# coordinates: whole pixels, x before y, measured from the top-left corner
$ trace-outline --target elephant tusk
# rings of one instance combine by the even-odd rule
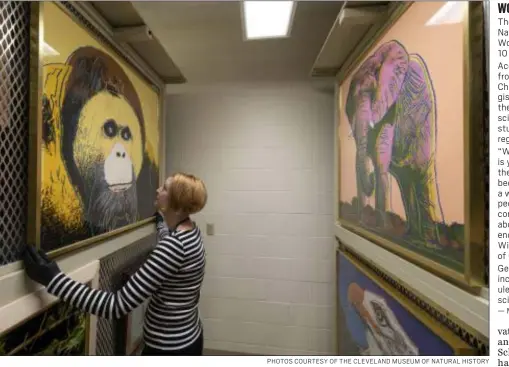
[[[371,119],[369,122],[369,126],[372,128],[374,128],[374,124],[375,125],[373,121]]]

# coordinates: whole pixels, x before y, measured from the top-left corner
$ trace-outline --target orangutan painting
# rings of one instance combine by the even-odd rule
[[[45,23],[44,38],[46,45],[54,51],[44,55],[43,66],[41,173],[41,206],[40,247],[49,252],[123,228],[151,218],[154,211],[153,205],[159,181],[159,95],[141,76],[137,71],[118,56],[115,52],[99,42],[55,4],[47,3],[44,10]]]

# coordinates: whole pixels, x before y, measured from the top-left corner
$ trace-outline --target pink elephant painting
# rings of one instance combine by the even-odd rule
[[[437,102],[432,77],[425,60],[417,53],[412,53],[398,40],[390,40],[377,47],[352,75],[349,85],[345,85],[346,100],[344,110],[355,144],[355,157],[349,164],[355,165],[355,178],[358,195],[349,202],[340,202],[340,218],[346,219],[397,244],[427,255],[445,256],[451,259],[450,267],[462,266],[463,250],[462,246],[464,225],[456,223],[449,226],[445,224],[440,197],[440,189],[436,166],[436,151],[438,135]],[[397,183],[404,209],[404,219],[389,209],[390,182],[391,178]],[[366,200],[374,196],[374,209]]]

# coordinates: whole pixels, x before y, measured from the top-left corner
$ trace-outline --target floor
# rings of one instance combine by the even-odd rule
[[[248,354],[236,352],[232,352],[216,350],[208,349],[204,349],[204,355],[207,356],[247,356],[252,354]]]

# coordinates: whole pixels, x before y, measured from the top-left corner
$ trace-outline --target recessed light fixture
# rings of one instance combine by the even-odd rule
[[[448,1],[426,22],[425,26],[431,26],[451,24],[455,24],[459,23],[463,20],[464,14],[464,2],[458,1]]]
[[[257,39],[276,38],[284,38],[289,36],[295,8],[295,1],[242,1],[242,7],[243,25],[245,38],[249,40]]]

